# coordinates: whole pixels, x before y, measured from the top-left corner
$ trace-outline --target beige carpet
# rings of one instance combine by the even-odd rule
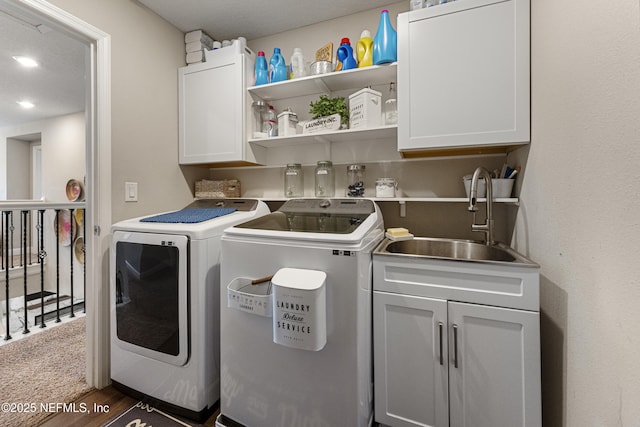
[[[49,323],[46,330],[4,345],[0,349],[0,403],[3,407],[0,411],[0,426],[6,427],[21,426],[35,426],[49,416],[64,410],[54,405],[72,402],[82,395],[91,390],[85,380],[85,316],[57,325]]]

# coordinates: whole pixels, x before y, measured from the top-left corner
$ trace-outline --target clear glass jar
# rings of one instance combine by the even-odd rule
[[[315,197],[334,197],[335,193],[335,185],[334,170],[332,165],[332,161],[318,161],[315,171]]]
[[[296,163],[287,164],[285,169],[284,180],[284,193],[285,197],[302,197],[304,194],[304,186],[303,173],[301,165],[302,164]]]
[[[346,197],[364,197],[365,190],[364,181],[365,169],[366,169],[365,165],[359,164],[352,164],[347,167],[347,186]]]
[[[376,178],[376,197],[382,198],[387,197],[395,197],[395,194],[397,186],[396,180],[393,178]]]

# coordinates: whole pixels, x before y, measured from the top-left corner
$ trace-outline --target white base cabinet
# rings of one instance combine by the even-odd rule
[[[485,427],[496,426],[540,426],[540,405],[536,403],[540,397],[540,356],[539,333],[539,312],[535,312],[462,303],[448,302],[449,324],[449,347],[452,351],[449,366],[450,426]]]
[[[400,151],[508,145],[528,143],[530,139],[530,9],[529,0],[463,0],[400,14],[398,20],[398,145]]]
[[[517,283],[517,276],[465,266],[469,263],[440,261],[431,266],[415,263],[398,263],[374,254],[374,288],[373,303],[375,411],[375,421],[390,426],[477,427],[518,426],[541,427],[540,344],[539,311],[479,304],[472,292],[478,293],[479,288],[472,283],[480,277],[491,278],[498,283]],[[469,302],[456,301],[446,295],[447,287],[457,292],[456,299],[460,299],[460,290],[470,290]],[[538,286],[537,279],[528,272],[521,280],[522,286]],[[437,297],[429,297],[431,286],[436,290]],[[412,287],[414,295],[400,292]],[[451,264],[460,264],[462,269],[451,268]]]
[[[374,325],[374,353],[375,421],[390,426],[449,426],[448,346],[446,345],[447,303],[442,300],[380,292],[374,292],[373,299]]]

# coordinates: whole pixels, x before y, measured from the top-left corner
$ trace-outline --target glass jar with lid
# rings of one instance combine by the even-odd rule
[[[366,169],[365,165],[359,164],[353,164],[347,166],[347,185],[348,185],[346,193],[347,197],[364,197],[365,189],[364,183],[365,169]]]
[[[300,163],[291,163],[286,166],[285,170],[284,181],[284,193],[285,197],[302,197],[304,194],[304,190],[303,171]]]
[[[315,171],[315,197],[334,197],[335,193],[335,185],[334,170],[331,161],[326,160],[322,161],[318,161]]]
[[[395,197],[395,194],[397,186],[396,180],[393,178],[376,178],[376,197],[382,198],[387,197]]]

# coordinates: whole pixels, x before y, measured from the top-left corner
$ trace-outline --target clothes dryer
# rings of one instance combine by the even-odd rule
[[[268,207],[261,201],[245,199],[198,200],[181,210],[149,217],[129,219],[113,225],[110,261],[111,377],[114,386],[126,393],[177,414],[200,420],[209,415],[217,406],[219,398],[219,296],[220,238],[224,229],[270,213]]]
[[[372,269],[372,251],[383,238],[383,221],[379,209],[372,201],[364,199],[290,199],[276,212],[225,230],[222,239],[221,289],[221,413],[216,422],[217,426],[364,426],[371,425],[373,418],[371,295]]]

